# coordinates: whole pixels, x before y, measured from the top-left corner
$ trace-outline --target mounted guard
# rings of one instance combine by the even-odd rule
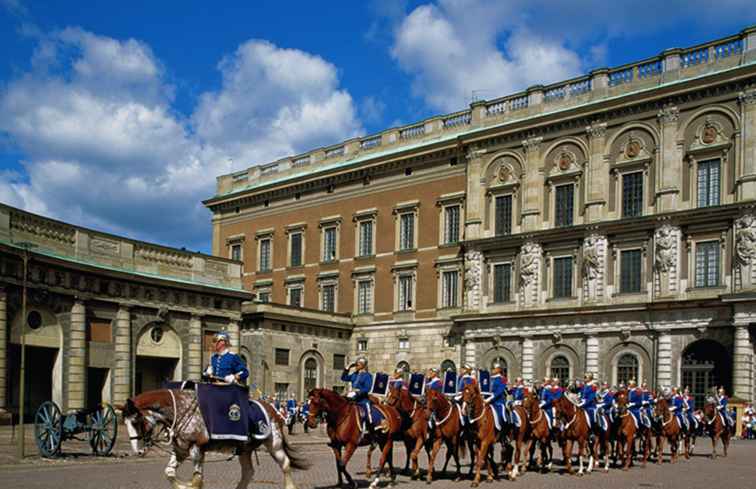
[[[215,351],[205,372],[205,376],[211,379],[231,383],[246,384],[249,372],[245,364],[238,355],[229,350],[231,343],[229,333],[222,331],[215,334],[214,339],[214,345]]]
[[[497,363],[493,366],[490,384],[490,393],[484,394],[484,399],[486,403],[491,405],[496,416],[495,419],[497,429],[501,431],[508,420],[506,413],[506,405],[508,392],[507,379],[503,375],[503,370],[501,365]]]
[[[584,385],[580,393],[580,400],[577,405],[585,410],[588,416],[588,422],[589,428],[593,429],[596,423],[596,397],[597,387],[593,379],[593,375],[587,372],[584,377]]]
[[[735,423],[730,414],[728,408],[728,398],[725,391],[724,387],[720,386],[717,392],[716,401],[717,399],[717,410],[719,414],[722,418],[728,428],[731,429],[735,427]]]
[[[364,431],[365,427],[372,434],[374,422],[372,404],[369,398],[373,385],[373,377],[368,370],[368,360],[364,357],[359,357],[355,362],[347,367],[342,373],[341,380],[345,382],[349,382],[351,386],[351,390],[347,393],[346,398],[356,404],[360,407],[361,423]],[[350,372],[353,368],[355,372]]]

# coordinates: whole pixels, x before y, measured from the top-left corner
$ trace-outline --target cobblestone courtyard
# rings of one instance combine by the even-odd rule
[[[0,486],[4,489],[71,488],[83,489],[150,488],[170,488],[162,474],[167,458],[157,452],[144,459],[129,456],[123,439],[117,446],[112,457],[96,458],[89,455],[84,445],[73,442],[63,446],[64,456],[56,460],[46,460],[30,456],[21,464],[13,462],[9,433],[5,431],[0,434]],[[663,488],[667,489],[724,488],[751,488],[756,477],[756,443],[751,441],[734,441],[728,458],[709,459],[710,446],[709,440],[702,440],[697,448],[697,454],[689,461],[682,461],[674,465],[649,465],[646,469],[634,468],[627,472],[612,470],[608,473],[596,473],[580,478],[555,473],[549,474],[527,473],[514,483],[504,480],[495,481],[494,484],[518,484],[533,488],[557,487],[561,489],[578,488]],[[337,480],[332,452],[325,445],[325,440],[320,432],[307,435],[297,434],[291,439],[313,464],[308,471],[295,473],[295,479],[300,489],[319,489],[333,486]],[[206,489],[234,488],[241,471],[237,463],[213,454],[206,465]],[[281,487],[281,475],[273,460],[262,451],[252,486]],[[349,465],[350,471],[362,488],[367,486],[364,473],[366,449],[361,447]],[[411,481],[408,476],[398,475],[397,486],[407,489],[427,487],[424,482]],[[455,483],[449,479],[434,481],[433,488],[469,487],[469,481]],[[404,466],[404,448],[399,446],[395,452],[396,466]],[[184,464],[181,478],[188,478],[190,464]],[[421,454],[421,467],[426,465],[426,457]],[[26,449],[33,452],[36,448],[30,445]],[[372,462],[377,463],[377,453]]]

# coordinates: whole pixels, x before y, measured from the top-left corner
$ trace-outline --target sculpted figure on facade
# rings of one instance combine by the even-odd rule
[[[675,267],[677,260],[678,229],[669,224],[665,224],[656,230],[655,237],[655,266],[658,272],[668,272]]]
[[[480,304],[482,266],[482,253],[479,251],[468,251],[465,255],[465,285],[467,292],[467,309],[477,309]]]
[[[520,273],[521,285],[525,288],[531,285],[537,281],[538,273],[540,266],[540,259],[542,254],[542,250],[539,244],[532,242],[528,242],[523,245],[520,258]]]
[[[736,250],[738,259],[745,265],[753,264],[756,257],[756,217],[752,214],[746,214],[735,221],[735,228]]]
[[[599,277],[602,267],[602,258],[600,254],[600,248],[602,243],[605,238],[597,235],[592,235],[585,239],[583,247],[583,267],[584,277],[591,282]]]

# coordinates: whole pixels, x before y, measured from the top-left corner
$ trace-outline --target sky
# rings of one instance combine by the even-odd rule
[[[208,252],[211,245],[211,214],[200,202],[214,195],[216,176],[435,115],[465,109],[473,98],[496,98],[522,89],[653,56],[670,47],[683,47],[729,35],[756,23],[756,4],[753,0],[573,1],[540,0],[332,1],[325,2],[247,1],[52,1],[0,0],[0,202],[72,223],[143,240]]]

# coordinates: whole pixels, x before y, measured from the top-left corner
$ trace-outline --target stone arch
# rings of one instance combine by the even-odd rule
[[[582,154],[582,158],[577,161],[577,162],[581,167],[585,165],[588,159],[589,149],[585,142],[582,139],[574,137],[565,137],[554,141],[548,146],[542,154],[547,156],[546,158],[562,145],[574,145]],[[548,164],[548,160],[546,160],[546,164]]]
[[[457,371],[456,363],[452,360],[447,358],[447,359],[443,360],[440,365],[440,369],[441,373],[445,372],[447,370],[451,370],[455,372]]]
[[[514,353],[509,348],[502,346],[495,346],[486,351],[481,358],[481,363],[478,367],[490,370],[494,361],[498,358],[502,358],[506,363],[505,375],[511,379],[520,374],[520,366]]]
[[[679,362],[678,380],[681,387],[690,386],[697,405],[702,405],[706,396],[711,394],[712,388],[720,385],[725,387],[729,396],[732,392],[732,357],[726,345],[716,339],[709,337],[703,337],[686,344],[682,351]]]
[[[645,123],[638,122],[625,125],[609,140],[604,158],[608,163],[607,171],[609,174],[608,209],[610,213],[615,213],[619,216],[623,216],[623,179],[641,172],[642,178],[642,198],[640,204],[640,214],[645,215],[652,212],[652,207],[656,197],[655,189],[655,170],[659,153],[659,135],[657,130]]]
[[[308,383],[314,383],[315,387],[323,387],[325,380],[325,361],[322,355],[316,350],[306,350],[299,359],[299,381],[298,398],[302,399],[306,398],[308,394],[307,387]],[[314,371],[311,366],[313,361],[315,362]]]
[[[65,350],[64,345],[68,340],[69,335],[57,315],[49,307],[42,305],[28,305],[25,319],[18,308],[10,324],[10,348],[8,360],[11,404],[18,405],[18,391],[20,372],[20,346],[23,321],[33,316],[35,324],[39,321],[39,327],[33,328],[27,323],[25,330],[26,366],[34,365],[36,369],[27,368],[25,374],[28,385],[25,397],[25,418],[36,409],[38,405],[47,400],[52,400],[65,410],[63,382],[64,376]],[[50,377],[35,376],[34,372],[44,372],[50,370]]]
[[[171,323],[164,321],[149,321],[140,328],[135,336],[134,362],[135,388],[136,393],[161,387],[163,380],[181,380],[183,373],[183,344],[182,339]]]
[[[640,121],[634,121],[626,124],[617,129],[616,132],[607,139],[605,147],[606,149],[605,158],[610,158],[616,141],[627,132],[635,130],[644,131],[648,133],[654,144],[654,149],[659,146],[660,136],[657,128],[650,124]]]
[[[604,371],[608,377],[607,381],[614,385],[618,385],[618,362],[623,355],[628,354],[635,356],[638,361],[638,375],[635,379],[639,386],[645,379],[650,385],[654,385],[653,372],[653,365],[651,360],[651,356],[644,346],[636,342],[622,342],[615,345],[609,349],[605,358]]]
[[[239,354],[242,359],[244,362],[247,368],[250,373],[250,378],[251,376],[251,365],[250,360],[252,357],[251,351],[245,346],[239,346]]]
[[[719,113],[728,118],[735,131],[740,131],[740,119],[737,113],[727,106],[716,104],[702,107],[687,115],[684,122],[680,128],[679,133],[680,135],[684,135],[692,124],[699,118],[709,113]]]
[[[520,154],[514,151],[505,150],[496,153],[491,157],[485,167],[483,172],[486,182],[486,186],[490,186],[491,181],[498,169],[502,164],[508,164],[512,166],[514,176],[520,181],[525,177],[525,164]]]
[[[542,379],[546,376],[550,376],[550,369],[553,359],[558,356],[563,356],[569,361],[569,374],[570,380],[574,379],[577,374],[582,371],[582,364],[580,355],[576,352],[574,348],[563,343],[560,343],[547,347],[538,357],[544,360],[538,364],[538,380]]]

